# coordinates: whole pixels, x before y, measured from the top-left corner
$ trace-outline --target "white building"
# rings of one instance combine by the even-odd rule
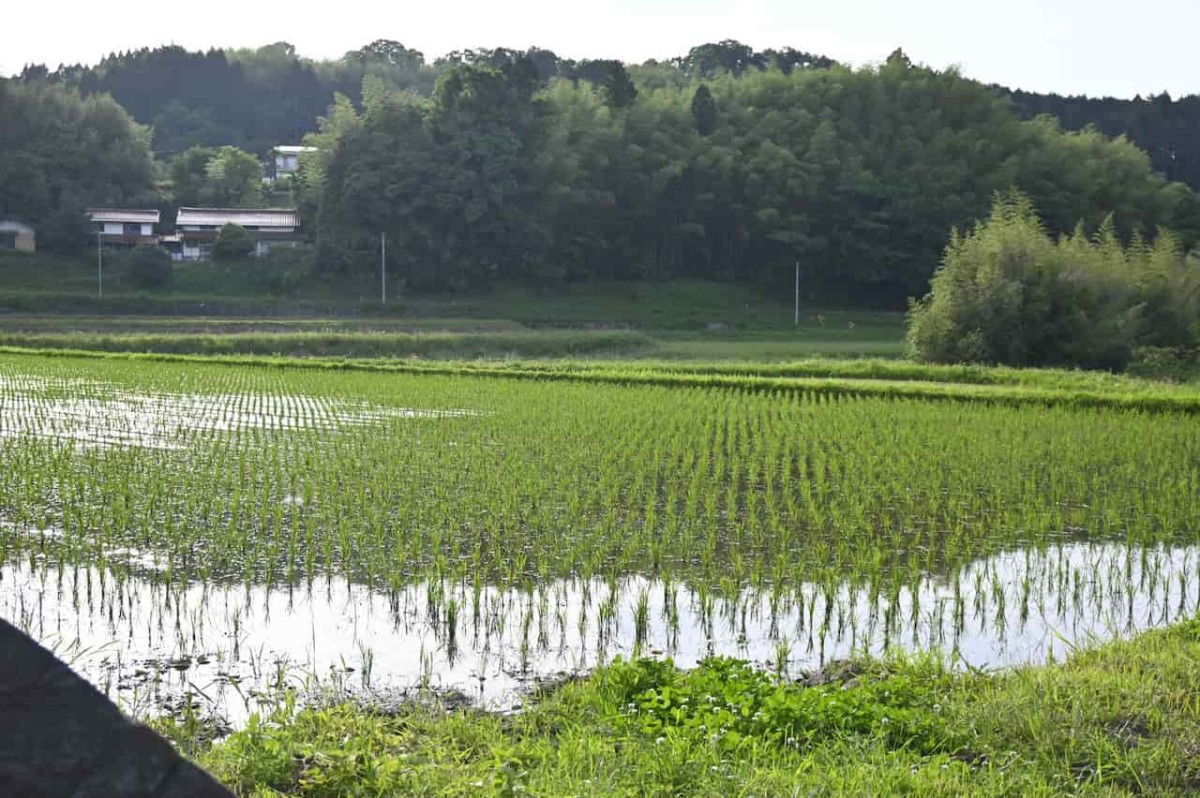
[[[159,210],[133,209],[115,209],[97,208],[88,210],[93,236],[99,236],[102,243],[113,246],[122,247],[149,246],[158,245],[158,238],[154,229],[161,219]]]
[[[273,170],[272,179],[277,180],[295,175],[300,169],[300,156],[305,153],[317,152],[317,148],[313,147],[296,145],[279,145],[272,148],[273,162]]]
[[[14,219],[0,219],[0,250],[12,250],[30,252],[36,251],[36,231],[30,226]]]

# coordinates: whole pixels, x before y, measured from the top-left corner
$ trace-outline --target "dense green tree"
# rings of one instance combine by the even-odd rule
[[[769,49],[762,52],[760,59],[766,66],[779,70],[785,74],[789,74],[795,69],[827,69],[838,65],[835,61],[825,56],[809,53],[789,47],[779,50]]]
[[[690,77],[709,78],[725,73],[737,76],[752,68],[763,69],[767,63],[766,55],[755,51],[752,47],[735,40],[724,40],[718,43],[706,43],[692,48],[687,55],[677,60],[677,65]]]
[[[215,262],[226,264],[235,263],[245,260],[253,253],[255,244],[253,238],[245,228],[236,224],[228,223],[221,228],[212,246],[212,257]]]
[[[1092,127],[1108,136],[1126,136],[1147,153],[1154,168],[1169,180],[1187,183],[1194,189],[1200,189],[1200,95],[1191,95],[1177,99],[1164,92],[1153,97],[1128,99],[1077,97],[1065,97],[1053,94],[1038,94],[996,87],[1011,99],[1019,114],[1029,119],[1044,115],[1054,115],[1067,130],[1081,131]]]
[[[152,180],[149,131],[135,123],[121,107],[108,96],[82,97],[77,90],[61,85],[33,82],[0,81],[0,215],[24,219],[38,228],[39,246],[55,249],[68,249],[86,245],[88,225],[84,212],[88,206],[156,203]]]
[[[233,147],[221,147],[206,165],[206,186],[209,192],[209,200],[214,206],[229,207],[253,207],[262,203],[262,168],[258,159],[251,154]]]
[[[244,207],[260,207],[263,201],[262,167],[260,161],[253,155],[233,147],[211,148],[196,147],[176,156],[171,162],[172,198],[177,205],[187,206]]]
[[[320,213],[322,263],[347,270],[369,263],[380,233],[388,234],[399,274],[412,285],[463,287],[499,278],[525,278],[544,262],[549,233],[541,213],[548,199],[539,192],[537,149],[544,135],[542,101],[533,99],[528,76],[518,63],[507,73],[488,66],[462,65],[442,77],[429,103],[400,95],[383,95],[366,106],[361,126],[341,135],[329,163]]]
[[[374,41],[358,50],[349,52],[344,56],[343,60],[348,61],[356,60],[366,63],[380,63],[395,67],[403,71],[416,72],[425,64],[424,55],[419,51],[408,48],[399,42],[392,40],[380,39]]]

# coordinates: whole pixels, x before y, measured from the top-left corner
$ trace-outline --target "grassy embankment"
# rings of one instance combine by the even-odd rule
[[[135,291],[121,285],[122,274],[113,276],[102,300],[97,300],[95,264],[0,254],[0,330],[7,345],[161,352],[417,357],[451,359],[598,357],[776,361],[817,356],[852,357],[896,357],[903,353],[904,318],[902,313],[806,309],[799,326],[794,326],[791,303],[743,287],[692,282],[574,284],[546,290],[504,285],[470,293],[394,297],[385,308],[373,294],[334,284],[312,283],[285,297],[275,296],[239,272],[198,265],[179,267],[172,287]]]
[[[385,795],[979,795],[1194,795],[1200,788],[1200,621],[1192,621],[1073,656],[1068,662],[1001,673],[951,673],[928,661],[846,664],[826,670],[827,684],[811,684],[775,677],[729,661],[712,661],[687,674],[654,662],[620,663],[551,691],[519,715],[508,715],[414,704],[384,713],[347,704],[298,711],[290,704],[216,744],[205,741],[201,727],[170,720],[160,727],[188,753],[242,795],[368,796]]]
[[[279,356],[118,352],[72,349],[0,346],[0,353],[75,358],[111,358],[152,362],[178,362],[404,374],[419,374],[619,385],[738,389],[750,392],[984,402],[996,404],[1128,409],[1147,412],[1200,413],[1200,383],[1173,384],[1102,372],[970,366],[944,366],[882,360],[811,360],[783,364],[609,360],[536,360],[472,361]]]

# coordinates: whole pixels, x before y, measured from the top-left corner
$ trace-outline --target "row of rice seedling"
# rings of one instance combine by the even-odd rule
[[[756,365],[678,364],[565,360],[539,361],[514,359],[461,361],[370,358],[299,357],[275,355],[196,355],[121,351],[109,352],[74,349],[33,349],[0,345],[0,354],[39,355],[77,359],[83,357],[119,361],[195,363],[327,371],[481,377],[613,385],[732,389],[770,393],[802,393],[844,397],[906,398],[945,401],[984,402],[1014,406],[1032,405],[1137,410],[1159,413],[1200,414],[1200,392],[1195,384],[1175,384],[1100,373],[978,367],[904,365],[900,369],[862,370],[851,361],[803,361],[778,368]]]
[[[133,363],[0,360],[0,434],[6,466],[0,485],[5,516],[61,525],[64,538],[101,550],[135,536],[163,558],[249,579],[290,581],[334,572],[381,585],[455,574],[502,584],[565,575],[668,574],[712,584],[782,584],[815,577],[941,571],[1004,547],[1039,545],[1077,536],[1157,543],[1192,536],[1200,513],[1200,436],[1192,419],[1122,412],[770,394],[716,388],[695,390],[472,380],[467,378],[218,368]],[[109,423],[106,445],[89,447],[70,432],[94,427],[95,418]],[[143,439],[147,427],[176,450],[163,452]],[[61,502],[62,494],[94,499]]]
[[[1059,619],[1105,601],[1165,619],[1194,606],[1194,550],[1200,519],[1200,430],[1192,416],[1121,410],[869,397],[703,384],[692,387],[490,379],[455,374],[405,374],[22,355],[0,357],[0,562],[58,579],[87,567],[85,596],[122,596],[126,586],[149,585],[167,595],[196,586],[314,591],[337,580],[402,607],[421,594],[419,616],[441,656],[479,635],[498,635],[533,659],[565,639],[616,640],[623,625],[637,648],[665,647],[692,623],[706,639],[762,637],[774,625],[783,662],[792,651],[831,641],[869,647],[909,629],[924,629],[922,640],[952,640],[977,615],[1003,620],[1040,615],[1048,602]],[[1066,559],[1052,552],[1083,543],[1120,545],[1123,556]],[[990,565],[998,557],[1038,559],[1025,567]],[[1164,547],[1183,552],[1183,560],[1153,555]],[[103,612],[121,618],[110,597]]]

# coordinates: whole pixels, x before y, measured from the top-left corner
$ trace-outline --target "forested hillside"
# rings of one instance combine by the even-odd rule
[[[454,287],[506,276],[541,281],[594,275],[661,279],[681,276],[788,287],[797,261],[808,293],[820,297],[895,302],[925,289],[951,228],[985,215],[993,192],[1017,185],[1032,197],[1054,231],[1097,225],[1110,213],[1125,237],[1168,225],[1193,241],[1198,230],[1194,193],[1151,172],[1145,153],[1095,132],[1065,133],[1051,120],[1020,122],[1002,98],[974,81],[913,65],[899,52],[880,68],[771,70],[652,88],[614,68],[599,89],[559,80],[542,93],[517,65],[505,72],[468,65],[441,79],[431,100],[380,90],[356,116],[346,104],[326,126],[317,230],[322,262],[331,268],[370,270],[379,232],[389,233],[400,272],[415,284]]]
[[[254,49],[213,49],[201,54],[174,45],[110,55],[95,66],[73,65],[50,71],[43,65],[28,65],[19,77],[24,81],[62,83],[79,89],[84,94],[109,93],[141,123],[154,127],[154,150],[161,155],[173,155],[194,146],[215,147],[231,145],[262,155],[274,144],[298,141],[340,93],[359,104],[363,79],[368,76],[384,86],[429,96],[438,76],[464,64],[505,68],[521,60],[543,84],[555,77],[600,84],[616,61],[568,59],[536,46],[523,52],[501,48],[456,50],[427,63],[425,54],[383,38],[328,62],[299,57],[291,44],[280,42]],[[661,63],[652,61],[634,68],[650,85],[681,84],[692,78],[772,68],[788,72],[795,68],[823,68],[835,65],[829,58],[792,49],[756,51],[736,41],[696,46],[687,55]]]
[[[614,61],[566,59],[549,50],[534,47],[522,52],[502,48],[461,50],[433,59],[394,40],[380,39],[335,60],[311,60],[298,55],[293,46],[283,41],[254,49],[214,49],[202,54],[173,45],[113,55],[94,66],[72,65],[50,71],[43,65],[26,66],[21,79],[68,83],[86,94],[109,93],[141,123],[154,127],[154,150],[161,155],[175,154],[194,146],[216,147],[230,145],[261,154],[274,144],[299,141],[340,92],[359,104],[363,77],[370,74],[390,87],[429,96],[439,75],[463,63],[501,68],[522,56],[529,58],[541,81],[559,77],[600,85]],[[1155,170],[1200,190],[1200,96],[1190,95],[1174,101],[1167,93],[1133,100],[1039,94],[997,86],[996,90],[1010,98],[1019,115],[1028,120],[1045,113],[1058,117],[1067,130],[1081,130],[1091,124],[1110,137],[1125,135],[1149,154]],[[678,58],[626,66],[642,86],[684,85],[693,79],[774,69],[789,73],[795,68],[830,68],[837,63],[828,57],[791,48],[760,50],[731,40],[697,46]]]
[[[334,62],[298,58],[289,44],[200,54],[172,47],[115,56],[94,67],[29,68],[0,95],[4,170],[39,169],[48,185],[43,198],[34,182],[7,180],[0,211],[39,222],[92,202],[148,197],[168,208],[173,204],[253,205],[267,201],[247,150],[261,156],[272,144],[304,142],[318,147],[284,198],[299,205],[321,270],[350,276],[377,270],[380,233],[389,235],[388,261],[402,285],[418,288],[459,288],[513,280],[542,284],[589,278],[663,279],[693,277],[773,288],[789,287],[798,262],[807,296],[901,307],[907,297],[924,293],[952,227],[966,227],[986,214],[993,192],[1016,187],[1031,198],[1052,232],[1098,227],[1109,214],[1124,240],[1170,226],[1188,247],[1200,237],[1200,201],[1187,186],[1166,180],[1136,145],[1090,128],[1066,133],[1053,118],[1020,119],[1042,109],[1027,95],[1007,96],[957,73],[916,66],[899,50],[882,65],[854,70],[799,50],[759,52],[733,41],[699,46],[680,58],[628,67],[615,61],[570,61],[545,50],[466,50],[433,61],[394,41],[377,41]],[[117,132],[136,162],[110,191],[72,183],[79,169],[50,157],[59,140],[39,130],[85,125],[86,109],[112,106]],[[1137,135],[1161,136],[1152,157],[1187,164],[1184,135],[1159,134],[1153,119],[1175,119],[1163,110],[1157,118],[1141,114]],[[130,120],[106,92],[149,128],[160,163],[152,181],[147,131]],[[1068,127],[1105,105],[1079,101]],[[81,146],[82,158],[99,157],[105,150]],[[41,109],[42,94],[57,100]]]
[[[1194,189],[1200,189],[1200,95],[1190,95],[1174,101],[1167,92],[1148,98],[1138,97],[1130,100],[1037,94],[1014,90],[1009,95],[1020,114],[1028,119],[1045,113],[1058,117],[1067,129],[1078,130],[1093,125],[1108,136],[1126,135],[1150,156],[1153,167],[1169,179],[1186,183]]]

